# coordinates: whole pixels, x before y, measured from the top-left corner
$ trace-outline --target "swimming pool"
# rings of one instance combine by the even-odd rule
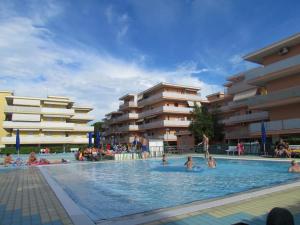
[[[188,171],[182,166],[185,162],[185,158],[170,159],[168,166],[162,166],[160,160],[139,160],[135,161],[80,164],[75,164],[44,167],[51,176],[93,221],[108,219],[156,209],[174,206],[199,200],[209,199],[249,190],[254,188],[263,187],[268,187],[300,178],[300,174],[292,174],[287,172],[289,163],[260,161],[232,160],[218,159],[216,169],[207,169],[205,162],[202,158],[194,158],[194,164],[203,168],[196,171]]]

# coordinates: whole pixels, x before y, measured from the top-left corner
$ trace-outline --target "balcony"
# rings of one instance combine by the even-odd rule
[[[229,118],[222,121],[222,123],[229,124],[233,124],[246,122],[257,121],[264,120],[268,119],[269,115],[268,112],[264,111],[263,112],[259,112],[248,114],[242,115],[238,115],[230,117]]]
[[[156,121],[140,125],[139,124],[139,129],[143,130],[156,128],[171,127],[188,127],[190,123],[190,121],[186,120],[158,120],[160,121]]]
[[[289,88],[280,90],[272,92],[266,95],[261,95],[248,99],[248,104],[250,108],[254,109],[263,108],[267,108],[277,106],[299,102],[300,102],[300,86],[296,86]]]
[[[94,127],[92,126],[86,125],[82,125],[74,124],[73,131],[78,132],[92,132],[94,131]]]
[[[44,107],[40,109],[42,114],[59,115],[64,115],[71,116],[75,114],[75,113],[74,109],[70,109],[58,108],[48,108]]]
[[[226,131],[225,134],[225,139],[236,139],[249,138],[250,134],[249,135],[248,127],[241,127],[230,131]]]
[[[71,120],[78,120],[91,121],[95,119],[95,117],[90,115],[86,113],[76,113],[75,115],[71,117]]]
[[[80,137],[72,136],[74,137],[65,137],[43,136],[22,136],[21,134],[20,139],[21,144],[87,144],[88,142],[88,138]],[[4,144],[15,144],[16,142],[16,137],[14,136],[10,137],[2,137],[1,140],[3,143]]]
[[[154,103],[160,101],[164,99],[180,100],[191,101],[198,101],[198,102],[202,100],[200,96],[195,94],[196,95],[190,94],[183,94],[175,92],[169,92],[165,91],[151,96],[147,98],[143,99],[139,101],[139,106],[143,107],[143,106]]]
[[[299,133],[300,131],[300,118],[295,118],[297,119],[280,120],[265,122],[265,127],[267,135],[268,134],[276,134],[295,133]],[[249,129],[251,135],[260,135],[261,133],[261,123],[252,123],[254,124],[250,124]]]
[[[142,118],[158,114],[165,113],[185,114],[190,114],[193,109],[192,108],[184,107],[165,106],[164,106],[160,106],[162,107],[153,108],[155,109],[148,110],[144,112],[139,114],[139,118]]]
[[[228,87],[227,91],[227,95],[228,94],[232,95],[240,92],[246,91],[250,89],[254,88],[254,86],[247,84],[246,81],[241,81],[243,82],[235,83],[230,87]]]
[[[117,132],[124,132],[133,131],[137,131],[139,129],[138,125],[127,125],[125,126],[124,126],[117,128]]]
[[[273,80],[274,78],[276,79],[289,75],[296,73],[298,71],[299,73],[300,65],[300,55],[296,55],[296,56],[291,57],[271,64],[263,67],[259,67],[255,69],[246,72],[246,75],[252,79],[248,80],[248,83],[256,85],[262,85],[269,81]]]
[[[111,124],[117,123],[129,120],[139,119],[138,118],[139,115],[136,113],[127,113],[125,114],[124,114],[116,118],[111,120]]]
[[[119,109],[122,110],[129,108],[133,108],[137,107],[137,103],[135,102],[129,101],[131,102],[128,102],[124,103],[119,106]]]
[[[7,113],[14,113],[31,114],[41,114],[41,108],[39,107],[35,107],[19,106],[14,106],[8,105],[4,108],[4,112]]]
[[[73,123],[55,122],[21,122],[7,121],[3,121],[3,128],[8,129],[51,129],[68,130],[72,130],[74,126],[74,124]]]

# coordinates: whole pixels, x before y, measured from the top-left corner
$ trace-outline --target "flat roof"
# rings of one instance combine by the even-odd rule
[[[89,106],[73,106],[72,108],[80,110],[90,110],[88,111],[93,110],[93,108]]]
[[[230,76],[225,79],[228,81],[232,81],[232,82],[246,78],[245,77],[244,72],[240,73]]]
[[[127,94],[126,94],[118,99],[120,100],[124,100],[130,97],[134,97],[135,95],[136,94],[129,93]]]
[[[206,96],[206,98],[215,96],[220,95],[224,95],[224,92],[217,92]]]
[[[48,98],[40,98],[34,97],[18,96],[6,96],[6,98],[9,98],[14,99],[12,98],[20,99],[24,99],[37,100],[48,101],[63,102],[73,103],[74,102],[68,99],[64,99]]]
[[[152,91],[156,90],[163,87],[170,87],[179,88],[188,89],[194,91],[198,91],[202,88],[198,87],[184,85],[174,84],[162,82],[160,83],[159,83],[146,90],[139,93],[139,95],[142,94],[148,93]]]
[[[297,33],[293,35],[281,40],[274,43],[258,50],[248,54],[243,57],[243,59],[248,61],[253,62],[260,64],[261,64],[264,57],[271,55],[277,52],[281,49],[285,47],[291,47],[295,45],[300,44],[300,33]]]
[[[115,114],[123,114],[123,112],[119,111],[113,111],[107,114],[104,115],[107,116]]]
[[[8,93],[13,94],[13,91],[5,90],[0,90],[0,93]]]

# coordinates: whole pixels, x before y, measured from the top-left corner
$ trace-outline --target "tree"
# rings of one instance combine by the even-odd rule
[[[214,140],[218,142],[223,142],[224,140],[224,124],[222,123],[220,123],[220,119],[218,111],[216,110],[217,111],[213,111],[212,114],[214,135]]]
[[[91,126],[94,126],[94,132],[98,131],[103,132],[104,132],[104,130],[103,126],[104,122],[100,121],[96,122]]]
[[[214,136],[214,128],[213,115],[208,112],[207,108],[198,106],[199,105],[195,105],[192,114],[192,121],[189,127],[189,129],[193,134],[197,142],[200,142],[202,139],[203,134],[204,134],[210,138],[213,138]]]

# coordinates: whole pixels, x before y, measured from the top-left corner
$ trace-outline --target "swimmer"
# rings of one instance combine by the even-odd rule
[[[164,155],[163,153],[162,160],[162,164],[164,165],[168,164],[166,157],[165,153]]]
[[[190,156],[188,156],[188,158],[184,165],[184,167],[185,165],[187,169],[192,169],[193,168],[193,164],[192,157]]]
[[[216,161],[211,157],[213,156],[209,156],[207,163],[209,168],[216,168]]]
[[[4,166],[8,166],[8,164],[12,164],[13,162],[13,160],[10,153],[7,153],[5,158],[4,159]]]
[[[292,160],[291,163],[291,165],[288,171],[291,172],[298,172],[299,174],[300,170],[300,167],[296,161],[294,160]]]

